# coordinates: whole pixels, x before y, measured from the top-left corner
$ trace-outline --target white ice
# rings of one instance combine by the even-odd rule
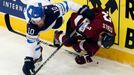
[[[42,68],[38,73],[37,75],[134,75],[134,68],[130,67],[130,66],[125,64],[121,64],[115,61],[113,61],[106,59],[98,57],[93,57],[94,61],[95,62],[85,65],[77,65],[74,60],[74,56],[70,54],[69,54],[62,49],[59,49],[61,50],[57,52]],[[2,27],[0,27],[0,75],[23,75],[22,70],[21,71],[23,64],[23,60],[27,51],[26,50],[25,43],[26,39],[22,36],[18,35],[8,31],[8,30]],[[44,50],[43,53],[44,61],[55,49],[56,48],[52,48],[48,46],[43,45]],[[96,62],[99,62],[99,64],[96,64]]]

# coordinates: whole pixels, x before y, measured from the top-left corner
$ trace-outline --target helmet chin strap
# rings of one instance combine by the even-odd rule
[[[37,18],[31,18],[31,21],[36,21],[34,22],[39,21],[42,19],[39,17]]]
[[[31,22],[35,24],[37,23],[35,22],[38,22],[42,19],[40,17],[38,18],[31,18]]]
[[[35,24],[36,24],[40,21],[43,20],[44,22],[45,18],[45,14],[43,17],[33,18],[31,18],[31,22]]]

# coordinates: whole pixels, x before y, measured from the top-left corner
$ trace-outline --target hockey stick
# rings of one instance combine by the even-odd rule
[[[60,49],[71,37],[72,39],[72,37],[76,32],[76,30],[80,27],[78,26],[77,26],[70,35],[67,39],[65,39],[59,47],[45,60],[47,61],[44,61],[42,65],[37,69],[33,75],[36,75],[39,70],[52,58]],[[80,24],[86,24],[84,23],[88,24],[89,21],[86,19],[83,21],[85,22]]]
[[[67,39],[64,40],[64,42],[62,42],[62,44],[49,56],[43,63],[35,72],[33,75],[36,75],[41,68],[54,56],[60,49],[64,44],[64,43],[68,42],[66,41],[68,40],[75,34],[76,30],[76,28],[70,35]]]
[[[64,45],[65,42],[68,40],[74,35],[74,33],[76,32],[77,26],[76,29],[72,33],[68,39],[65,40],[61,45],[60,47],[57,48],[47,59],[46,61],[44,61],[44,63],[35,72],[33,75],[36,75],[40,69],[57,53],[57,51],[59,51],[59,49],[61,49],[61,47]],[[9,14],[7,14],[5,15],[5,22],[6,22],[6,24],[9,31],[13,32],[12,32],[20,35],[26,37],[26,35],[25,34],[20,33],[12,29],[11,24],[10,24],[10,17],[9,17]],[[42,44],[46,45],[51,47],[56,47],[52,44],[46,42],[47,42],[41,41]],[[64,49],[66,52],[70,53],[70,54],[77,55],[76,53]],[[79,54],[78,54],[79,55]]]
[[[12,32],[22,36],[25,37],[26,37],[26,35],[18,32],[14,30],[13,29],[11,26],[10,22],[10,18],[9,14],[6,14],[5,17],[5,22],[8,30]],[[59,47],[48,57],[46,61],[44,61],[44,63],[37,69],[33,75],[37,75],[35,74],[48,62],[51,57],[52,59],[52,55],[53,57],[55,53],[57,53],[58,50],[63,46],[65,42],[63,42],[60,47]],[[43,44],[51,47],[55,47],[55,46],[49,43],[42,41],[40,42]],[[76,30],[70,35],[70,39],[72,37]],[[68,37],[67,41],[69,39]]]
[[[78,53],[67,50],[63,50],[70,54],[75,55],[73,56],[81,55]]]
[[[5,22],[8,30],[12,32],[22,36],[25,37],[26,37],[26,35],[18,32],[14,30],[13,29],[11,26],[10,22],[10,18],[9,14],[6,14],[5,17]],[[40,40],[41,43],[48,46],[52,47],[56,47],[55,46],[51,44]]]
[[[8,30],[12,32],[20,35],[26,37],[26,35],[13,30],[10,23],[10,19],[9,14],[6,14],[5,17],[5,22],[8,29]]]
[[[14,30],[13,29],[11,26],[10,22],[10,18],[9,14],[6,14],[5,17],[5,22],[8,30],[12,32],[22,36],[25,37],[26,37],[26,35],[18,32]],[[57,47],[52,44],[45,41],[40,40],[41,43],[47,46],[49,46],[55,48]]]

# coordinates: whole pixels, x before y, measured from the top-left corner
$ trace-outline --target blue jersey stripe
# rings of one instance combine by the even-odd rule
[[[66,7],[67,12],[69,9],[67,1],[64,1],[64,2],[66,6]]]
[[[36,48],[35,51],[37,51],[42,47],[40,46]]]
[[[60,3],[62,6],[64,10],[65,12],[66,10],[64,6],[63,3]]]

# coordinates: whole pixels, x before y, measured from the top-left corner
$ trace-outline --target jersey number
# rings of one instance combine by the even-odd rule
[[[32,29],[28,28],[28,34],[29,34],[33,35],[34,33],[34,29]]]
[[[109,14],[105,12],[102,12],[104,20],[110,22],[111,22],[111,18],[107,15]]]
[[[50,9],[52,9],[54,13],[55,13],[59,11],[57,7],[53,7]]]

